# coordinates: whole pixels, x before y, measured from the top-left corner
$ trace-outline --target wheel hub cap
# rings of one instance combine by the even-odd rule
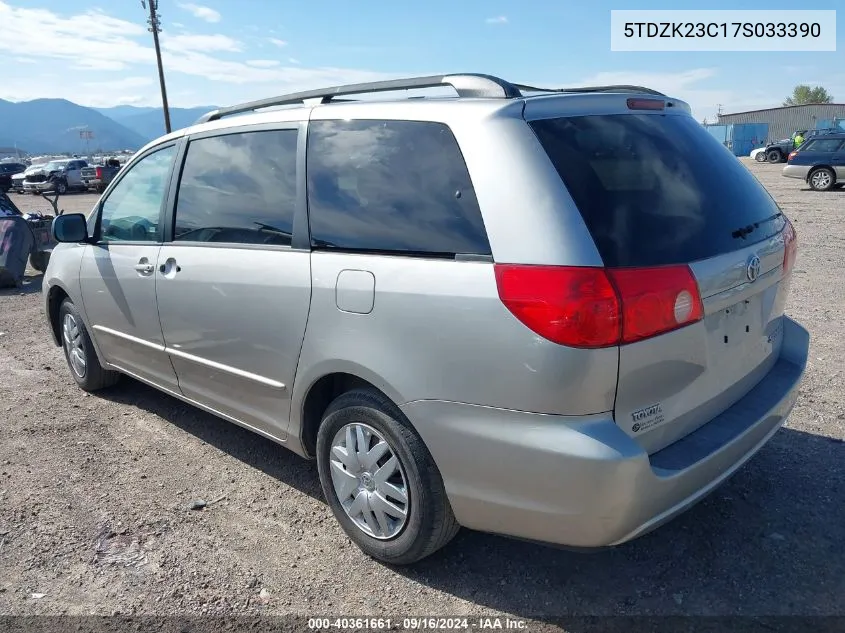
[[[409,507],[409,497],[404,471],[391,447],[380,433],[368,425],[360,423],[352,423],[341,428],[331,442],[330,469],[333,486],[338,499],[346,514],[360,530],[372,537],[383,540],[395,538],[406,525]]]
[[[63,321],[62,329],[63,341],[67,356],[72,369],[78,377],[84,378],[87,366],[86,356],[82,338],[82,333],[79,325],[73,315],[66,314]]]
[[[829,175],[824,172],[820,172],[813,175],[813,180],[816,185],[820,187],[824,187],[828,185],[829,181]]]

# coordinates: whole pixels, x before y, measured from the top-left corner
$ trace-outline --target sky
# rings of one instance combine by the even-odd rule
[[[697,119],[714,119],[719,104],[725,113],[779,105],[798,82],[825,86],[838,102],[845,103],[845,27],[838,25],[837,52],[611,52],[610,47],[610,9],[796,9],[795,0],[639,0],[635,3],[614,0],[430,0],[414,2],[315,0],[159,0],[161,39],[168,95],[171,106],[225,105],[305,89],[388,78],[454,72],[481,72],[500,76],[514,82],[553,87],[619,83],[646,85],[689,102]],[[86,106],[161,105],[153,45],[141,0],[0,0],[0,98],[15,101],[45,97],[64,98]],[[814,0],[812,9],[841,9],[838,18],[845,23],[844,0]]]

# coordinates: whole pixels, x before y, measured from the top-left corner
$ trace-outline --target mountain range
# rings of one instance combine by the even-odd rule
[[[162,109],[153,107],[119,106],[107,108],[88,108],[63,99],[39,99],[22,102],[11,102],[0,99],[0,148],[17,148],[30,154],[49,153],[73,153],[84,154],[102,151],[135,150],[165,133]],[[191,125],[204,113],[213,110],[216,106],[192,108],[170,108],[171,128],[175,130]],[[85,139],[81,133],[87,131],[93,132],[93,138]]]

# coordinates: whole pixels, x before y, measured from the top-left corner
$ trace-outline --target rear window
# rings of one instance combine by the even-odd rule
[[[774,200],[745,167],[690,116],[625,114],[621,115],[597,115],[539,120],[530,123],[581,213],[605,264],[612,267],[655,266],[691,262],[720,255],[772,236],[783,228],[784,221]]]

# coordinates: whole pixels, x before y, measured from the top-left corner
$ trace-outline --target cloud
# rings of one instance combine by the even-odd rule
[[[288,59],[288,61],[289,63],[297,65],[302,63],[297,59],[292,57]]]
[[[284,47],[288,45],[288,42],[277,38],[269,38],[268,41],[278,47]]]
[[[488,24],[495,25],[508,24],[508,18],[503,15],[499,15],[501,16],[491,17],[488,18],[484,21]]]
[[[259,59],[255,60],[247,60],[245,63],[253,67],[260,68],[273,68],[279,66],[280,62],[277,60],[272,60]]]
[[[141,16],[136,22],[113,17],[105,12],[85,9],[61,15],[47,9],[23,7],[0,0],[0,22],[3,26],[0,41],[0,55],[36,60],[38,65],[7,64],[0,87],[0,99],[27,100],[40,97],[65,98],[86,105],[105,105],[121,102],[157,105],[160,99],[155,69],[156,59],[151,37]],[[401,74],[340,67],[303,67],[294,59],[272,65],[245,55],[245,43],[222,34],[171,33],[164,31],[161,36],[163,62],[168,89],[173,95],[182,94],[187,102],[176,99],[174,106],[222,104],[324,86],[389,79]],[[124,83],[122,77],[149,77],[154,83]]]
[[[192,3],[179,3],[178,6],[183,9],[193,14],[197,18],[204,20],[210,23],[216,23],[221,21],[221,14],[212,8]]]
[[[215,51],[234,52],[238,52],[242,50],[240,42],[222,34],[210,35],[201,35],[183,34],[172,36],[163,33],[161,37],[162,49],[178,52],[211,52]]]

